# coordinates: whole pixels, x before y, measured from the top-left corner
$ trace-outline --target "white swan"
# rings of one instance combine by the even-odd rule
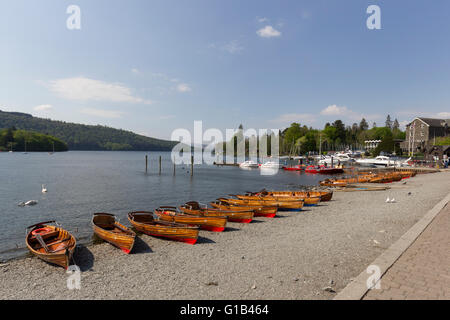
[[[390,201],[391,203],[395,203],[396,202],[394,198],[393,197]]]
[[[385,202],[387,203],[391,202],[390,201],[389,197],[388,197]]]
[[[46,193],[47,192],[47,188],[46,190],[45,185],[42,185],[42,193]]]

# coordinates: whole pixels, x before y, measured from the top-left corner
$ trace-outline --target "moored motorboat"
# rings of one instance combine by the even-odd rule
[[[155,219],[152,212],[144,211],[136,211],[128,213],[128,219],[135,229],[148,235],[172,239],[190,244],[195,244],[198,238],[199,228],[195,226],[171,222],[163,221]]]
[[[251,160],[246,160],[248,161],[245,161],[239,164],[239,167],[242,168],[258,168],[259,166],[260,165],[256,162]]]
[[[76,245],[76,240],[74,236],[67,231],[60,227],[55,225],[55,221],[44,222],[38,223],[27,228],[26,244],[31,253],[41,259],[49,263],[57,265],[67,269],[70,264]]]
[[[136,235],[134,232],[118,222],[113,214],[105,213],[94,213],[92,220],[92,225],[94,233],[99,237],[104,240],[112,244],[120,249],[128,255],[131,251],[134,244]]]
[[[295,165],[295,166],[288,167],[284,166],[282,168],[283,170],[288,171],[300,171],[304,170],[304,166],[299,165]]]
[[[281,164],[277,161],[267,161],[259,166],[261,170],[262,169],[277,169],[281,168]]]
[[[160,220],[198,226],[202,229],[210,231],[219,232],[225,230],[226,225],[227,221],[227,217],[223,216],[209,216],[202,213],[196,215],[185,213],[178,211],[176,207],[171,207],[165,206],[157,209],[154,212]]]
[[[305,173],[322,174],[335,174],[342,173],[344,172],[343,168],[337,168],[321,166],[318,167],[316,166],[311,165],[305,168]]]
[[[223,210],[219,208],[209,208],[206,206],[201,206],[197,201],[191,201],[179,207],[181,211],[187,214],[204,216],[219,217],[226,217],[229,222],[249,223],[253,220],[254,214],[253,210],[244,209],[240,210]]]

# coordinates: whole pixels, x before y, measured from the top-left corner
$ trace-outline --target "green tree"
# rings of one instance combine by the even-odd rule
[[[390,129],[392,129],[392,122],[389,114],[388,114],[385,122],[385,126]]]
[[[362,119],[359,125],[359,130],[362,131],[368,130],[369,126],[366,120],[364,119],[366,118],[362,118]]]

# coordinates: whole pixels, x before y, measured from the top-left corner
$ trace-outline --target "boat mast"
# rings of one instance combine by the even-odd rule
[[[321,150],[321,133],[319,130],[319,154],[320,156],[322,151]]]

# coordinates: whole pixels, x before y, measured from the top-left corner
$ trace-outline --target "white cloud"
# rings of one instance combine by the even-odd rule
[[[258,22],[263,23],[263,22],[267,22],[270,20],[268,18],[264,17],[262,18],[258,18]]]
[[[134,96],[131,89],[121,84],[115,83],[110,83],[98,80],[91,79],[83,77],[73,77],[75,78],[70,78],[55,80],[50,82],[49,85],[50,90],[56,93],[63,98],[71,100],[94,101],[127,102],[125,103],[138,103],[151,104],[151,101],[142,99],[142,98]]]
[[[81,114],[82,113],[93,116],[104,118],[121,118],[125,113],[120,111],[116,111],[99,109],[87,108],[85,108],[81,110]]]
[[[265,38],[277,37],[281,36],[281,32],[273,28],[272,26],[268,25],[263,28],[259,29],[256,33],[258,34],[258,36]]]
[[[302,124],[302,126],[306,122],[311,123],[309,122],[314,122],[316,118],[313,114],[303,113],[286,113],[288,114],[283,114],[274,119],[270,120],[270,122],[277,123],[289,123],[298,122]]]
[[[207,44],[209,49],[214,49],[222,51],[225,51],[231,54],[236,54],[241,53],[244,49],[244,47],[239,40],[232,40],[228,42],[219,42]]]
[[[131,71],[132,73],[137,75],[141,73],[139,70],[140,69],[134,68],[132,68]]]
[[[34,107],[33,109],[36,111],[48,111],[54,108],[52,107],[54,106],[47,104],[43,104],[45,105],[39,105]]]
[[[436,115],[440,118],[450,118],[450,112],[441,112]]]
[[[177,90],[178,92],[182,92],[183,93],[192,91],[192,90],[189,86],[188,84],[182,83],[177,86]]]
[[[238,40],[233,40],[223,46],[222,49],[230,53],[230,54],[234,54],[242,52],[244,48],[239,42]]]
[[[323,109],[320,113],[322,115],[343,115],[350,112],[349,111],[345,106],[341,107],[340,107],[336,105],[329,105],[327,108]]]
[[[364,114],[356,112],[353,111],[344,106],[330,105],[324,109],[320,112],[320,115],[327,116],[338,116],[344,119],[341,120],[348,119],[354,121],[358,121],[364,118],[368,121],[372,121],[377,120],[382,118],[382,116],[378,114]]]

